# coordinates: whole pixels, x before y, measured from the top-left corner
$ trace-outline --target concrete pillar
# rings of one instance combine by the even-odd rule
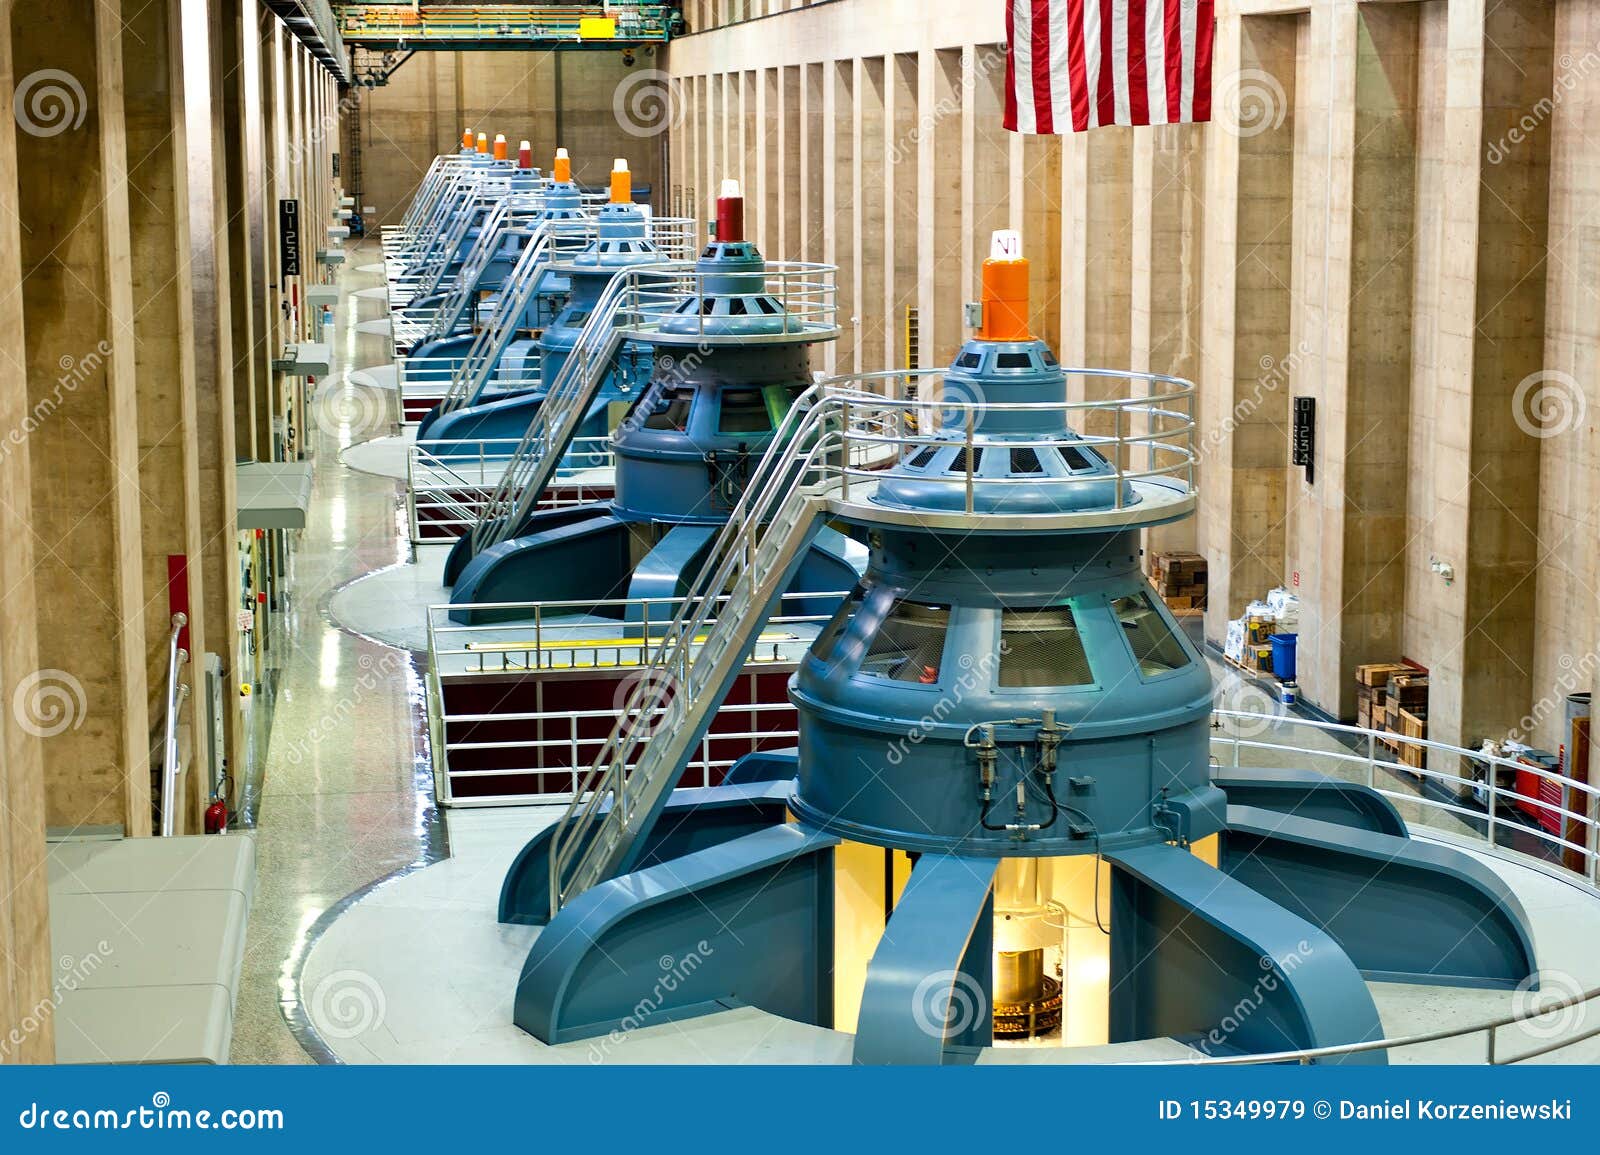
[[[925,50],[919,64],[919,100],[922,110],[918,123],[919,312],[924,366],[948,366],[965,338],[963,307],[965,284],[963,268],[966,251],[962,190],[970,176],[970,157],[964,155],[963,119],[966,106],[961,49]]]
[[[1059,250],[1062,269],[1058,293],[1034,271],[1034,331],[1050,336],[1060,332],[1060,357],[1066,365],[1116,369],[1130,364],[1132,316],[1133,129],[1112,126],[1062,138],[1060,167],[1051,169],[1048,156],[1039,158],[1033,170],[1046,180],[1054,176],[1061,200],[1059,249],[1050,247],[1049,216],[1039,210],[1038,178],[1017,186],[1027,208],[1024,216],[1014,204],[1012,215],[1035,223],[1024,232],[1026,248],[1044,258]],[[1070,376],[1067,391],[1071,400],[1100,401],[1127,396],[1128,385],[1113,378]],[[1116,436],[1118,423],[1112,412],[1090,410],[1079,423],[1083,431],[1099,436]],[[1052,303],[1059,318],[1059,329],[1048,328]],[[1125,437],[1133,430],[1126,423],[1121,431]],[[1025,239],[1044,229],[1037,241]]]
[[[203,6],[178,0],[153,0],[128,16],[123,39],[126,92],[124,108],[131,195],[128,200],[137,383],[138,478],[143,547],[143,600],[147,679],[156,696],[152,709],[158,711],[166,684],[170,617],[179,608],[190,618],[184,645],[196,659],[208,646],[202,554],[201,482],[196,403],[196,325],[191,270],[196,255],[191,248],[190,180],[204,180],[207,173],[190,165],[186,87],[207,94],[205,71],[185,73],[184,36],[198,40],[202,64],[209,30]],[[194,756],[183,796],[174,800],[174,829],[181,833],[197,830],[206,782],[199,756]],[[209,720],[201,705],[195,661],[182,672],[191,689],[189,749],[197,755],[209,742]],[[157,743],[150,757],[159,768],[164,751]]]
[[[723,180],[733,174],[726,169],[727,151],[727,74],[714,74],[708,77],[706,100],[704,109],[705,165],[701,188],[700,202],[696,207],[696,213],[703,219],[709,219],[714,213],[714,202]]]
[[[1242,124],[1225,105],[1209,133],[1207,200],[1204,390],[1201,438],[1208,483],[1201,496],[1200,543],[1210,563],[1210,589],[1205,621],[1206,637],[1221,642],[1229,619],[1284,578],[1288,409],[1295,368],[1291,335],[1291,259],[1295,212],[1295,72],[1300,16],[1244,16],[1225,9],[1218,20],[1214,75],[1248,77],[1261,86],[1262,117]]]
[[[134,836],[150,832],[150,683],[147,676],[138,476],[138,432],[125,140],[122,109],[121,11],[116,0],[66,0],[12,11],[13,68],[19,77],[18,155],[23,307],[30,405],[43,416],[31,442],[32,525],[36,536],[40,690],[53,692],[67,722],[45,745],[47,814],[52,826],[119,826]]]
[[[224,143],[221,158],[227,190],[226,224],[229,269],[238,291],[230,294],[232,345],[234,356],[233,423],[237,455],[248,460],[270,457],[269,423],[257,408],[264,400],[259,384],[270,378],[270,347],[265,339],[267,296],[263,277],[267,204],[264,192],[260,45],[256,30],[260,16],[256,0],[222,0],[211,84],[221,113],[219,129]]]
[[[1325,292],[1309,294],[1308,311],[1327,299],[1326,317],[1307,321],[1308,367],[1296,394],[1316,398],[1319,433],[1315,483],[1306,486],[1302,471],[1293,469],[1289,485],[1304,495],[1290,565],[1291,581],[1298,575],[1302,601],[1300,680],[1306,698],[1342,719],[1356,716],[1354,669],[1358,663],[1393,660],[1403,649],[1413,287],[1411,240],[1415,231],[1417,5],[1367,6],[1314,13],[1309,30],[1326,65],[1309,70],[1306,82],[1325,90],[1318,101],[1329,111],[1316,132],[1332,132],[1332,143],[1310,141],[1308,167],[1329,166],[1316,197],[1330,201],[1313,219],[1326,222],[1326,259],[1305,261],[1326,278]]]
[[[857,318],[857,358],[855,372],[869,372],[887,368],[889,342],[885,319],[887,203],[885,103],[885,57],[878,56],[857,59],[854,126],[856,155],[854,216],[856,267],[854,300]]]
[[[837,292],[841,335],[823,351],[828,372],[841,374],[857,372],[859,339],[858,238],[856,215],[859,182],[857,171],[858,150],[855,115],[858,69],[855,59],[833,61],[824,68],[824,119],[825,223],[824,261],[838,266]]]
[[[36,627],[35,552],[31,510],[32,404],[25,369],[28,356],[22,295],[8,291],[0,296],[0,427],[7,432],[0,444],[0,622],[0,780],[0,953],[8,962],[0,971],[0,1063],[41,1063],[54,1059],[53,1016],[35,1012],[50,1002],[54,959],[49,935],[45,837],[44,745],[49,727],[9,707],[41,684],[35,675],[41,666]],[[17,118],[0,119],[0,281],[11,286],[22,282],[16,136]],[[11,5],[6,3],[0,24],[0,88],[15,92],[18,75],[12,64]]]
[[[1600,213],[1600,104],[1593,84],[1582,79],[1600,73],[1600,2],[1589,0],[1556,9],[1556,88],[1563,96],[1552,117],[1549,232],[1561,255],[1548,263],[1544,365],[1550,383],[1567,392],[1542,444],[1539,525],[1541,560],[1537,581],[1536,647],[1531,679],[1537,691],[1551,686],[1550,699],[1592,689],[1600,659],[1600,536],[1596,509],[1600,496],[1600,445],[1594,420],[1578,421],[1579,413],[1600,414],[1600,311],[1591,306],[1600,290],[1600,238],[1584,224]],[[1542,710],[1530,729],[1535,743],[1552,749],[1569,738],[1561,732],[1561,710]],[[1600,755],[1593,748],[1589,782],[1600,783]]]
[[[1135,130],[1133,139],[1132,222],[1130,253],[1132,275],[1129,362],[1131,368],[1199,381],[1201,337],[1200,325],[1203,241],[1205,226],[1203,187],[1205,126],[1174,125]],[[1151,529],[1145,532],[1146,555],[1168,551],[1193,551],[1196,547],[1196,519],[1192,518]]]
[[[1527,116],[1552,90],[1554,13],[1548,4],[1519,0],[1490,6],[1475,1],[1449,8],[1439,305],[1433,339],[1437,357],[1434,512],[1410,568],[1429,608],[1417,658],[1435,672],[1430,699],[1430,736],[1455,743],[1516,728],[1531,692],[1540,448],[1552,431],[1529,405],[1542,383],[1545,259],[1548,234],[1550,135],[1548,118]],[[1454,568],[1453,583],[1420,569],[1432,557]],[[1495,148],[1504,153],[1499,164],[1488,159]],[[1522,141],[1507,149],[1516,128]]]
[[[800,203],[801,191],[800,156],[802,127],[800,90],[801,86],[800,69],[795,67],[780,68],[777,164],[776,170],[777,194],[775,199],[780,223],[776,242],[784,259],[800,261],[806,260],[804,233],[801,221]]]
[[[787,259],[788,255],[781,245],[781,211],[780,206],[781,184],[780,161],[783,127],[777,69],[767,68],[754,74],[756,98],[752,163],[757,185],[751,192],[760,201],[758,246],[764,254],[773,259]]]
[[[221,658],[224,689],[222,749],[225,766],[236,783],[242,778],[247,740],[240,711],[239,685],[250,676],[237,667],[237,617],[241,595],[237,555],[237,463],[242,447],[249,457],[271,456],[266,387],[270,380],[270,350],[263,336],[267,295],[263,269],[265,213],[261,167],[259,70],[254,1],[215,6],[200,0],[183,0],[186,25],[185,52],[191,290],[195,353],[195,430],[198,453],[200,552],[197,558],[205,593],[195,604],[201,631],[190,650],[197,678],[208,653]],[[242,412],[253,422],[243,437],[235,424]]]
[[[686,206],[694,200],[692,189],[699,162],[698,151],[697,122],[692,110],[697,107],[698,77],[674,77],[669,82],[668,143],[669,179],[664,212],[670,216],[692,216]]]
[[[746,222],[747,236],[760,239],[765,227],[765,205],[758,173],[757,145],[765,136],[765,124],[758,118],[758,74],[753,71],[745,71],[734,76],[738,115],[733,127],[730,160],[746,196]]]
[[[1063,217],[1058,200],[1062,186],[1063,159],[1067,143],[1062,137],[1010,134],[1010,156],[1008,225],[1022,233],[1024,250],[1030,257],[1030,329],[1053,342],[1062,329]],[[1117,283],[1127,285],[1125,277]]]
[[[825,126],[823,89],[827,65],[808,63],[802,66],[803,80],[800,93],[801,128],[798,133],[799,163],[798,188],[804,192],[799,201],[800,255],[803,260],[818,262],[823,260],[823,240],[826,230],[824,219],[826,169],[823,156]]]
[[[886,343],[882,368],[889,369],[919,365],[922,360],[921,340],[912,348],[908,331],[908,310],[920,304],[919,284],[921,236],[918,217],[920,191],[918,177],[919,153],[917,144],[919,113],[918,56],[913,53],[897,53],[887,58],[885,82],[885,153],[884,309]]]
[[[968,259],[964,264],[965,300],[976,300],[980,298],[979,268],[989,254],[992,231],[1010,227],[1010,152],[1012,136],[1001,127],[1004,102],[1004,50],[998,45],[980,45],[964,58],[963,69],[970,68],[970,79],[964,78],[964,89],[971,94],[971,116],[963,118],[964,130],[971,145],[963,148],[963,155],[971,157],[963,203],[963,221],[968,224]],[[1030,257],[1038,251],[1030,247]]]

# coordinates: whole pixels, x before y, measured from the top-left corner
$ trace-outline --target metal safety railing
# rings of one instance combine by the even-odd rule
[[[440,398],[447,394],[461,369],[462,357],[446,355],[408,356],[398,359],[398,378],[409,396]],[[538,383],[543,353],[533,345],[516,368],[500,363],[482,381],[484,391],[491,394],[529,389]]]
[[[486,5],[438,4],[413,5],[369,4],[343,6],[342,34],[349,43],[379,45],[395,42],[456,44],[501,41],[525,43],[564,42],[667,42],[676,14],[674,6],[656,3],[568,5],[536,4],[498,4]],[[597,27],[585,21],[615,21]]]
[[[1433,835],[1483,854],[1539,870],[1600,898],[1596,835],[1600,828],[1600,789],[1541,767],[1440,742],[1292,715],[1217,709],[1213,714],[1212,757],[1223,765],[1312,770],[1364,783],[1396,804],[1412,833]],[[1179,1059],[1142,1061],[1135,1065],[1211,1065],[1310,1064],[1481,1038],[1481,1061],[1487,1065],[1511,1065],[1555,1054],[1600,1036],[1600,987],[1542,992],[1520,991],[1511,1012],[1429,1031],[1322,1047],[1236,1055],[1193,1054]],[[1501,769],[1559,784],[1567,801],[1558,807],[1561,835],[1499,816],[1508,799],[1548,807],[1552,805],[1500,787],[1495,780]],[[1395,789],[1403,775],[1434,786],[1436,791]],[[1511,848],[1508,839],[1554,854],[1559,861]],[[1482,802],[1482,810],[1465,804],[1469,796]],[[1437,1062],[1442,1057],[1436,1052],[1418,1057]]]
[[[634,286],[628,309],[640,318],[635,331],[655,339],[671,338],[684,341],[733,336],[747,343],[808,337],[820,340],[838,333],[837,266],[818,263],[768,260],[760,273],[732,273],[716,269],[704,270],[688,265]],[[760,293],[776,302],[779,312],[731,316],[715,309],[720,299],[745,305],[744,296]],[[743,318],[751,322],[750,332],[741,332],[735,327]],[[731,295],[727,286],[730,281],[740,286]]]
[[[1424,825],[1455,836],[1474,832],[1481,823],[1484,841],[1499,847],[1512,839],[1563,863],[1563,869],[1600,892],[1600,788],[1544,767],[1435,741],[1290,715],[1266,715],[1218,709],[1212,753],[1224,766],[1269,764],[1276,768],[1308,768],[1361,782],[1398,804],[1409,825]],[[1563,802],[1557,803],[1509,790],[1497,781],[1502,770],[1552,785]],[[1316,750],[1269,739],[1263,735],[1283,731],[1317,735],[1322,741]],[[1514,804],[1548,817],[1557,830],[1508,818],[1505,811]],[[1434,792],[1396,790],[1391,782],[1395,773],[1407,775]],[[1300,756],[1299,765],[1283,765],[1286,752]],[[1248,761],[1268,757],[1271,763]]]
[[[686,601],[686,597],[659,597],[432,605],[428,610],[428,648],[430,668],[441,672],[496,674],[511,671],[565,670],[604,668],[626,669],[645,666]],[[781,596],[778,611],[764,623],[775,646],[805,643],[830,617],[795,608],[823,601],[841,602],[849,591],[787,593]],[[452,617],[465,611],[477,616],[484,614],[515,615],[513,620],[484,624],[460,624]],[[799,658],[799,652],[786,655],[775,651],[756,660],[775,663]],[[708,630],[693,643],[702,646],[719,619],[714,612],[707,620]],[[715,608],[725,612],[730,599],[726,595],[715,600]],[[615,634],[596,638],[597,628]],[[592,618],[608,620],[599,628]]]
[[[980,514],[978,495],[987,495],[996,511],[1014,512],[1009,498],[1033,495],[1042,484],[1112,482],[1111,506],[1118,511],[1128,506],[1129,483],[1164,484],[1189,497],[1196,496],[1194,385],[1181,378],[1119,370],[1069,369],[1065,372],[1104,394],[1138,384],[1141,392],[1074,401],[1010,403],[968,400],[972,387],[961,381],[947,391],[944,369],[868,372],[828,378],[825,385],[839,393],[841,461],[833,469],[842,501],[854,501],[853,488],[879,481],[882,461],[908,457],[926,448],[963,447],[952,467],[917,480],[962,492],[962,513]],[[1027,438],[1006,434],[1002,443],[1005,449],[1094,450],[1106,465],[1055,477],[1049,473],[1007,476],[1008,468],[983,469],[984,423],[989,418],[1015,418],[1063,432]]]
[[[510,247],[520,252],[518,238],[531,237],[543,204],[542,194],[529,192],[511,194],[496,202],[480,226],[478,234],[450,287],[436,306],[404,309],[392,315],[396,345],[407,347],[451,334],[470,319],[467,314],[482,293],[497,286],[485,286],[484,281],[496,258]]]
[[[535,505],[563,448],[602,382],[624,340],[664,341],[670,321],[673,337],[692,342],[707,341],[705,305],[730,299],[723,288],[727,275],[701,271],[688,262],[666,262],[632,266],[615,275],[590,314],[571,354],[550,388],[548,397],[472,536],[474,555],[509,538]],[[822,339],[836,331],[837,296],[834,265],[775,262],[759,275],[767,293],[782,305],[778,331],[741,333],[717,332],[714,337],[748,343],[766,340]],[[770,331],[773,313],[754,318]]]
[[[177,781],[181,766],[178,735],[180,714],[189,692],[189,685],[180,680],[182,667],[189,662],[188,651],[180,646],[180,638],[188,623],[187,615],[178,611],[172,615],[168,646],[167,681],[165,704],[165,728],[162,762],[161,814],[161,835],[172,836],[176,830],[176,820],[181,801],[177,796]]]
[[[498,371],[499,361],[537,293],[544,287],[546,274],[572,269],[572,261],[595,239],[597,223],[592,216],[577,220],[540,222],[503,285],[490,316],[458,368],[440,404],[440,412],[447,412],[466,404],[481,392],[488,375]],[[654,218],[649,225],[650,242],[660,251],[660,262],[618,269],[613,278],[624,278],[638,268],[686,267],[698,241],[699,222],[685,218]],[[591,310],[590,321],[609,298],[608,294]]]
[[[640,318],[627,305],[637,287],[656,276],[678,269],[674,262],[630,267],[617,273],[601,293],[559,371],[551,381],[545,397],[472,531],[471,548],[474,556],[511,536],[538,502],[611,368],[627,334],[636,328]]]
[[[520,440],[495,438],[455,441],[420,440],[407,447],[408,519],[412,542],[459,537],[477,524],[491,495],[499,483]],[[556,471],[541,507],[561,508],[590,503],[609,497],[614,477],[614,458],[609,436],[576,437]]]
[[[383,235],[385,259],[395,267],[390,279],[403,275],[406,267],[426,260],[433,249],[442,243],[446,231],[444,227],[451,214],[461,208],[477,187],[482,171],[478,166],[462,163],[441,167],[436,189],[430,193],[423,214],[411,228],[399,233],[387,232]]]
[[[382,226],[379,232],[387,247],[391,241],[396,245],[415,234],[421,223],[430,213],[442,191],[446,171],[467,159],[459,154],[446,154],[435,157],[421,180],[400,222]]]
[[[470,164],[457,164],[443,170],[439,195],[433,199],[426,216],[413,231],[402,234],[383,233],[382,244],[390,307],[400,309],[416,297],[432,291],[455,255],[460,253],[465,237],[494,200],[510,194],[510,175]]]
[[[532,333],[523,326],[536,295],[540,291],[557,252],[581,249],[593,235],[592,219],[537,222],[496,298],[491,314],[456,367],[438,406],[442,414],[466,405],[479,396],[492,378],[505,375],[501,365],[506,350],[519,333]],[[536,374],[521,373],[521,382],[528,387],[539,383]]]
[[[441,241],[418,272],[412,289],[414,297],[425,297],[437,293],[446,277],[470,252],[469,240],[476,228],[480,237],[484,227],[510,194],[509,178],[485,178],[479,179],[455,216],[449,220]]]
[[[646,667],[665,626],[676,616],[682,597],[430,606],[428,628],[430,724],[441,803],[461,804],[451,785],[455,780],[516,778],[532,774],[566,774],[563,790],[528,793],[473,794],[473,805],[572,801],[594,751],[605,743],[604,731],[589,731],[584,724],[616,720],[616,701],[585,710],[565,709],[451,713],[446,705],[445,684],[481,676],[502,679],[509,674],[616,674],[625,679]],[[787,744],[798,737],[792,723],[772,724],[775,712],[790,720],[794,712],[789,701],[753,701],[723,705],[718,716],[750,720],[742,727],[735,723],[702,736],[684,768],[690,785],[711,785],[715,771],[725,769],[742,756],[725,754],[730,744],[754,749]],[[845,592],[785,594],[776,613],[765,622],[758,647],[746,664],[747,671],[783,670],[797,662],[830,615],[807,612],[812,604],[843,599]],[[453,729],[480,723],[512,723],[520,733],[515,739],[489,740],[450,737]],[[525,756],[506,765],[466,770],[451,765],[451,755],[491,755],[500,759],[513,750]],[[518,620],[486,625],[460,625],[451,620],[451,613],[465,608],[475,613],[517,614]],[[634,718],[645,745],[660,718]]]

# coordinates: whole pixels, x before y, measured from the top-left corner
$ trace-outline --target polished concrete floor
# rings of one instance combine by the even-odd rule
[[[232,1046],[233,1062],[303,1063],[311,1061],[286,1022],[281,1006],[287,978],[308,930],[331,905],[365,885],[437,854],[439,832],[418,723],[420,680],[408,654],[355,637],[329,623],[325,603],[341,584],[406,556],[399,482],[349,469],[338,460],[343,448],[387,431],[397,414],[393,392],[343,382],[346,371],[391,362],[387,337],[357,327],[382,316],[382,300],[348,294],[339,308],[335,373],[311,407],[318,426],[306,432],[316,468],[310,520],[294,546],[292,598],[280,633],[275,710],[255,807],[259,884],[251,915]],[[380,285],[382,276],[363,270],[360,253],[341,276],[347,289]],[[377,260],[376,245],[364,246],[365,262]]]

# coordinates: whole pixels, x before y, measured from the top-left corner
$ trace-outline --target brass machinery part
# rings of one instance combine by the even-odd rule
[[[1043,980],[1042,998],[1022,1003],[996,1003],[993,1010],[993,1036],[998,1039],[1019,1039],[1046,1035],[1062,1026],[1062,982],[1047,976]]]
[[[1059,1028],[1062,1022],[1062,983],[1044,974],[1044,951],[1034,948],[1018,951],[1001,951],[996,956],[995,997],[993,1012],[993,1033],[996,1038],[1024,1038],[1044,1035]]]

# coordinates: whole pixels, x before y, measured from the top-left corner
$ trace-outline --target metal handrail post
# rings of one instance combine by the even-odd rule
[[[175,833],[176,805],[175,794],[178,762],[177,723],[178,714],[187,695],[188,687],[179,682],[179,669],[189,658],[188,651],[178,645],[181,633],[188,623],[187,615],[182,612],[172,614],[169,641],[168,676],[162,786],[162,811],[161,832],[162,836],[171,836]]]

